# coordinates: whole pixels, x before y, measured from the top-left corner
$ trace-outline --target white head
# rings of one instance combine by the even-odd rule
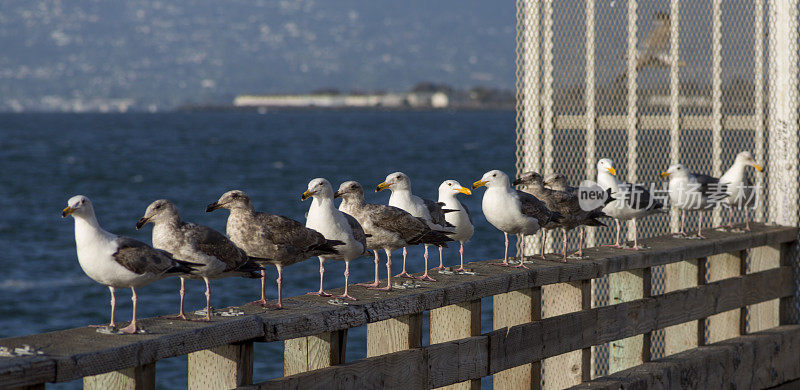
[[[601,158],[597,163],[597,170],[598,174],[608,173],[616,177],[616,171],[614,167],[614,161],[608,158]]]
[[[302,194],[301,199],[303,201],[309,197],[312,197],[320,199],[324,198],[329,199],[333,199],[334,192],[331,185],[329,181],[323,178],[315,178],[308,183],[307,190]]]
[[[143,217],[137,222],[136,227],[138,229],[142,228],[146,223],[151,222],[155,224],[171,221],[181,221],[177,207],[169,201],[165,199],[160,199],[151,203],[147,208]]]
[[[761,165],[757,164],[752,154],[748,151],[743,151],[738,153],[735,159],[735,164],[742,164],[746,166],[750,166],[754,167],[757,171],[762,172],[763,168]]]
[[[70,215],[73,215],[73,217],[86,217],[94,215],[93,205],[89,198],[83,195],[77,195],[69,198],[67,207],[62,210],[62,217],[65,218]]]
[[[510,187],[510,181],[507,175],[503,172],[499,170],[492,170],[484,174],[480,180],[473,183],[473,189],[480,187],[485,185],[487,188],[506,187]]]
[[[376,189],[376,193],[384,189],[388,188],[393,191],[396,190],[411,190],[410,178],[405,174],[401,172],[395,172],[388,175],[385,179],[385,181],[379,184]]]
[[[671,181],[674,178],[688,178],[690,173],[688,169],[684,165],[680,164],[674,164],[669,167],[666,171],[661,173],[660,176],[663,178],[669,177]]]
[[[438,190],[440,197],[448,195],[454,196],[460,193],[471,195],[470,189],[463,187],[458,181],[454,180],[445,180],[440,186]]]

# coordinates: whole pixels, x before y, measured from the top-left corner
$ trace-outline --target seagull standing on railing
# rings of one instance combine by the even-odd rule
[[[509,266],[508,259],[508,249],[509,245],[508,234],[519,234],[518,242],[521,243],[520,262],[516,267],[527,268],[524,264],[524,236],[534,234],[542,227],[553,221],[559,221],[562,217],[560,213],[549,210],[543,202],[532,195],[512,188],[509,178],[503,171],[493,170],[484,174],[482,178],[473,184],[473,189],[483,186],[487,187],[482,200],[482,209],[486,218],[491,224],[504,233],[505,242],[504,261],[493,265]]]
[[[733,164],[719,179],[719,183],[726,186],[726,191],[728,196],[721,201],[728,209],[728,225],[722,225],[730,229],[733,228],[733,208],[738,207],[744,209],[745,217],[745,231],[750,231],[749,220],[749,208],[754,206],[757,199],[752,199],[753,191],[752,185],[746,176],[745,171],[746,166],[751,166],[759,172],[763,172],[763,167],[757,163],[749,151],[743,151],[738,153]]]
[[[603,222],[596,220],[597,215],[608,217],[602,211],[602,206],[592,210],[591,210],[579,227],[579,242],[578,251],[573,254],[572,256],[583,257],[582,251],[584,247],[584,243],[586,231],[585,226],[606,226]],[[544,186],[557,191],[561,191],[569,193],[576,197],[579,197],[579,189],[576,187],[569,186],[565,176],[559,173],[552,173],[545,178],[544,182]]]
[[[180,303],[179,313],[176,318],[187,320],[184,310],[185,278],[202,279],[206,286],[206,321],[211,320],[211,293],[210,280],[231,276],[237,276],[258,279],[261,268],[258,264],[250,260],[244,251],[238,247],[223,234],[209,227],[182,221],[176,206],[168,200],[161,199],[153,202],[148,206],[143,217],[136,223],[136,228],[140,229],[147,223],[153,222],[152,241],[154,247],[169,252],[174,258],[194,263],[201,264],[192,275],[181,276]]]
[[[674,164],[666,171],[660,174],[662,178],[670,177],[668,185],[670,204],[681,210],[679,235],[686,236],[684,229],[685,221],[686,210],[694,210],[699,212],[697,239],[706,239],[702,234],[702,225],[704,210],[717,206],[727,196],[727,186],[720,183],[719,179],[707,175],[692,173],[683,164]]]
[[[83,195],[76,195],[69,199],[68,205],[62,212],[62,217],[73,216],[75,223],[75,237],[78,260],[83,271],[93,280],[108,287],[111,295],[111,320],[108,326],[115,329],[115,309],[116,303],[115,288],[131,288],[133,307],[132,319],[129,325],[119,331],[130,334],[137,333],[138,329],[136,319],[138,297],[135,289],[170,275],[187,275],[195,271],[194,266],[199,265],[174,259],[169,253],[154,248],[137,240],[112,234],[101,228],[95,215],[91,201]]]
[[[453,271],[460,272],[466,271],[463,266],[464,262],[464,244],[473,236],[474,230],[472,217],[469,209],[462,202],[458,200],[457,195],[462,194],[471,195],[471,190],[462,186],[457,180],[446,180],[440,185],[439,190],[438,202],[444,204],[444,208],[456,211],[450,212],[445,214],[446,221],[454,226],[454,234],[450,237],[460,243],[460,267]],[[442,247],[439,247],[440,251],[440,262],[439,269],[445,268],[441,261],[442,255],[441,253]]]
[[[362,186],[358,182],[348,181],[341,184],[334,196],[344,199],[340,205],[339,210],[352,216],[360,223],[367,235],[366,241],[368,249],[373,250],[375,265],[375,283],[365,285],[371,288],[388,291],[392,290],[391,257],[391,252],[407,246],[420,244],[443,245],[451,239],[441,232],[431,230],[424,220],[415,217],[403,210],[392,206],[366,203]],[[379,272],[378,267],[379,259],[377,250],[384,249],[387,259],[387,287],[378,289],[379,281]]]
[[[255,211],[247,194],[239,190],[232,190],[223,194],[219,200],[208,205],[206,211],[210,212],[222,208],[230,210],[226,231],[231,240],[261,265],[270,264],[277,268],[278,276],[276,280],[278,289],[278,305],[267,305],[265,289],[266,275],[262,269],[261,286],[261,299],[253,302],[265,307],[282,308],[282,276],[283,268],[314,256],[338,254],[336,247],[345,243],[341,241],[326,239],[323,235],[312,229],[308,229],[299,222],[283,216]]]
[[[624,248],[621,244],[621,220],[633,220],[634,245],[631,249],[636,250],[640,249],[638,245],[637,219],[663,210],[663,204],[653,199],[647,189],[640,185],[617,180],[613,159],[604,158],[597,161],[597,183],[609,196],[608,202],[602,210],[607,216],[614,218],[616,225],[616,239],[614,245],[604,245],[616,248]]]
[[[310,181],[306,190],[301,197],[303,201],[309,197],[313,197],[307,217],[306,227],[320,232],[325,238],[345,242],[343,246],[337,247],[338,255],[319,255],[320,269],[320,288],[318,292],[311,292],[312,295],[331,296],[323,291],[324,260],[329,259],[345,261],[345,281],[344,294],[336,297],[353,300],[357,300],[348,295],[349,271],[349,265],[351,261],[365,254],[367,250],[366,243],[366,236],[362,227],[355,218],[338,210],[334,205],[334,192],[329,181],[323,178],[317,178]]]
[[[389,188],[391,193],[388,204],[406,211],[415,217],[423,219],[428,225],[433,230],[444,232],[452,232],[453,225],[446,221],[445,214],[456,210],[444,209],[442,203],[433,201],[428,199],[424,199],[412,194],[410,179],[407,175],[401,172],[396,172],[388,175],[384,181],[377,186],[376,192]],[[429,245],[426,244],[424,253],[425,271],[423,275],[418,278],[422,280],[436,281],[428,275]],[[403,251],[403,271],[395,277],[414,277],[406,272],[406,258],[407,254],[404,246]],[[442,262],[442,250],[440,246],[440,265]]]

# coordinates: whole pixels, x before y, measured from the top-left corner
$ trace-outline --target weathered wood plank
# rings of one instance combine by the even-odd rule
[[[516,347],[514,339],[525,336],[515,333],[513,334],[506,334],[502,342],[495,342],[499,338],[490,336],[490,363],[496,367],[503,366],[505,370],[492,370],[494,374],[494,387],[500,389],[506,388],[513,389],[530,389],[539,387],[541,369],[540,364],[530,361],[517,365],[504,365],[504,359],[508,350]],[[521,290],[495,295],[493,299],[493,327],[497,330],[493,333],[502,335],[511,326],[527,323],[541,318],[541,292],[539,288]]]
[[[98,375],[84,377],[83,386],[85,390],[104,390],[108,389],[123,390],[151,390],[155,389],[155,362],[141,366],[128,368]]]
[[[481,335],[481,301],[477,300],[430,310],[430,344],[436,344]],[[450,369],[440,371],[457,379],[459,372],[459,366],[463,364],[472,365],[476,364],[468,353],[472,351],[462,351],[458,347],[450,357],[449,361]],[[480,380],[471,380],[443,387],[450,390],[463,389],[480,389]]]
[[[542,370],[542,389],[561,389],[576,384],[581,383],[583,370],[582,365],[583,351],[573,351],[564,354],[545,359],[541,362]],[[583,310],[582,282],[573,282],[571,283],[559,283],[542,287],[542,318],[553,317],[571,312]]]
[[[302,337],[284,341],[284,375],[288,376],[308,371],[343,363],[344,359],[346,344],[347,330],[328,332],[322,334]]]
[[[644,297],[644,269],[627,271],[610,274],[608,278],[609,288],[610,304],[613,305],[625,302],[633,301]],[[616,372],[642,363],[643,359],[644,339],[642,335],[637,334],[633,336],[614,340],[609,344],[609,363],[608,361],[609,372]]]
[[[81,328],[35,335],[1,339],[0,346],[15,347],[27,344],[44,351],[46,355],[33,358],[0,359],[0,387],[67,381],[91,375],[152,363],[158,360],[246,340],[277,341],[341,330],[404,315],[419,313],[436,308],[487,297],[506,292],[557,283],[587,280],[615,272],[644,268],[689,259],[742,250],[752,247],[778,244],[795,240],[798,230],[794,228],[759,225],[754,224],[752,233],[734,234],[712,231],[708,232],[708,240],[678,240],[667,236],[641,240],[651,249],[636,252],[599,248],[586,250],[587,259],[568,262],[564,264],[545,261],[534,262],[529,271],[490,266],[485,262],[470,263],[479,275],[440,275],[440,281],[419,289],[401,290],[385,293],[355,287],[350,290],[360,300],[346,307],[331,306],[316,297],[304,296],[285,299],[286,310],[266,311],[256,306],[243,306],[246,315],[239,317],[215,318],[210,323],[175,321],[155,318],[140,320],[149,334],[128,336],[102,335],[89,328]]]
[[[716,343],[689,350],[576,386],[570,389],[642,389],[653,388],[676,389],[750,388],[765,388],[795,381],[800,377],[800,363],[797,358],[800,353],[800,325],[787,325],[748,335],[729,339]]]
[[[735,337],[740,336],[741,320],[741,309],[736,309],[730,311],[711,316],[707,319],[708,341],[709,344]],[[740,251],[741,252],[727,253],[711,256],[707,259],[708,281],[713,282],[740,275],[744,273],[742,267],[744,252]]]
[[[664,329],[664,355],[667,356],[690,349],[694,348],[698,346],[698,321],[690,321],[685,323],[670,326]],[[698,259],[692,259],[665,265],[665,292],[670,292],[697,286],[698,278]]]
[[[367,357],[372,357],[418,347],[422,344],[422,314],[411,314],[374,323],[367,324]]]
[[[748,333],[755,332],[773,327],[779,325],[779,303],[777,299],[769,302],[764,302],[754,305],[748,306]],[[761,246],[750,249],[749,268],[748,272],[757,272],[777,267],[780,265],[781,257],[781,245],[776,245]]]
[[[244,342],[220,346],[188,354],[188,388],[194,389],[233,388],[239,386],[251,384],[253,376],[253,342]]]

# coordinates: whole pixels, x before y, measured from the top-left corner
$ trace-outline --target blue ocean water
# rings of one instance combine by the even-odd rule
[[[0,338],[105,323],[109,315],[108,290],[85,276],[76,261],[73,221],[59,216],[69,197],[80,193],[92,198],[100,223],[106,230],[150,242],[150,226],[136,232],[134,225],[152,200],[167,197],[178,206],[184,219],[224,231],[227,212],[205,213],[205,206],[230,188],[248,192],[258,210],[282,214],[303,222],[309,204],[299,200],[309,180],[324,176],[336,186],[346,180],[357,180],[370,190],[392,172],[401,170],[410,176],[415,194],[436,199],[438,185],[445,179],[457,179],[465,186],[479,179],[484,172],[495,168],[514,173],[514,113],[510,111],[406,112],[368,112],[300,111],[266,113],[66,114],[0,114],[0,194],[4,204],[0,230]],[[482,189],[464,200],[473,211],[477,231],[466,249],[467,260],[502,257],[502,235],[485,221],[479,211]],[[179,280],[167,279],[139,289],[139,317],[148,317],[177,312]],[[214,281],[213,306],[220,307],[242,304],[258,297],[259,281],[240,279]],[[285,296],[299,295],[318,287],[318,262],[314,259],[287,268],[284,277]],[[255,381],[282,376],[282,342],[256,345]],[[157,363],[157,381],[160,388],[186,388],[186,357],[177,357]],[[347,360],[365,357],[365,327],[353,329],[348,334]],[[187,308],[194,310],[204,307],[203,282],[187,281]],[[372,280],[372,259],[363,258],[351,266],[351,283]],[[343,283],[343,263],[326,263],[326,287],[340,287]],[[129,291],[118,292],[118,318],[127,321],[130,317]],[[410,271],[422,271],[422,248],[410,249]],[[368,202],[387,203],[389,192],[367,192]],[[268,298],[275,299],[275,269],[268,269]],[[456,249],[446,250],[446,265],[459,261]],[[483,330],[491,328],[490,310],[484,310]],[[53,386],[57,388],[80,388],[80,381]],[[395,272],[399,272],[400,261],[394,261]]]

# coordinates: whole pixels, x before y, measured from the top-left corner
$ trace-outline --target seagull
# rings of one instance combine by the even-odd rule
[[[508,259],[509,233],[521,235],[517,242],[524,242],[524,236],[534,234],[542,227],[553,221],[559,221],[562,217],[559,213],[550,211],[543,202],[532,195],[511,188],[509,177],[504,172],[497,170],[493,170],[484,174],[482,178],[473,184],[473,189],[483,186],[488,187],[482,199],[482,210],[487,220],[498,229],[504,232],[505,244],[504,261],[495,265],[509,266]],[[516,267],[527,268],[524,264],[524,245],[522,245],[520,263]]]
[[[334,197],[344,199],[340,205],[339,210],[352,216],[360,223],[367,235],[366,241],[368,249],[373,250],[375,265],[375,283],[365,285],[371,288],[388,291],[392,289],[391,276],[391,252],[410,245],[425,244],[442,246],[453,240],[441,232],[430,229],[426,222],[401,209],[392,206],[366,203],[362,186],[358,182],[348,181],[341,184]],[[387,287],[378,289],[379,282],[378,265],[379,259],[377,250],[384,249],[387,259]]]
[[[471,214],[467,206],[458,200],[457,195],[462,194],[471,195],[470,189],[463,187],[457,180],[446,180],[440,185],[439,190],[438,202],[444,205],[448,209],[455,211],[445,214],[445,220],[454,226],[454,234],[450,237],[454,240],[460,242],[460,267],[453,271],[460,272],[466,271],[463,266],[464,262],[463,248],[465,243],[471,238],[474,232],[474,228]],[[439,269],[444,268],[441,260]],[[439,248],[441,253],[442,248],[441,245]],[[440,259],[442,258],[440,252]]]
[[[617,248],[623,248],[620,241],[621,229],[620,220],[634,219],[634,246],[630,249],[639,250],[638,242],[637,219],[663,210],[663,204],[656,200],[652,199],[650,192],[643,186],[622,181],[617,179],[613,160],[604,157],[597,162],[597,182],[600,187],[609,194],[608,202],[602,210],[606,215],[615,219],[616,227],[616,239],[614,244],[605,246]]]
[[[126,237],[115,235],[102,229],[95,215],[92,203],[87,196],[77,195],[68,199],[68,206],[62,210],[62,217],[73,216],[75,223],[75,237],[78,260],[83,271],[93,280],[108,287],[111,295],[111,320],[108,326],[115,329],[115,309],[116,303],[115,288],[131,288],[133,307],[132,319],[129,325],[119,331],[132,335],[138,331],[136,317],[138,296],[135,289],[171,275],[187,275],[195,271],[194,266],[200,265],[174,259],[169,253],[154,248],[140,241]]]
[[[676,164],[669,167],[667,171],[660,174],[662,178],[669,177],[668,191],[671,205],[681,210],[680,227],[679,235],[685,236],[684,227],[686,210],[699,210],[698,229],[697,238],[704,239],[702,232],[702,223],[704,210],[716,206],[727,196],[727,186],[720,183],[719,179],[707,175],[691,173],[683,164]]]
[[[444,209],[442,203],[432,201],[428,199],[424,199],[412,194],[410,179],[407,175],[401,172],[395,172],[387,176],[384,182],[381,183],[376,187],[376,193],[389,187],[391,194],[388,204],[395,207],[405,210],[415,217],[423,219],[431,229],[446,232],[450,232],[453,225],[448,222],[445,217],[445,213],[452,212],[456,210]],[[431,281],[436,281],[428,273],[429,245],[425,245],[424,259],[425,261],[425,272],[419,279]],[[406,251],[404,247],[403,254],[403,271],[395,277],[414,277],[406,272]],[[440,246],[440,265],[442,262],[442,249]]]
[[[539,191],[537,186],[536,191],[532,191],[529,185],[526,184],[526,178],[521,178],[516,180],[511,184],[515,186],[520,185],[525,185],[525,188],[521,191],[533,195],[544,202],[548,209],[555,210],[558,202],[555,198],[558,195],[547,193],[544,190],[543,184],[540,185],[543,190]],[[562,223],[567,221],[557,222],[554,220],[541,227],[542,239],[540,256],[542,260],[546,260],[545,251],[548,231],[562,226]],[[546,199],[542,196],[548,196],[548,195],[552,197],[550,199]],[[534,174],[538,175],[538,173],[532,172],[527,172],[527,174]]]
[[[345,243],[337,240],[328,240],[319,232],[305,227],[299,222],[287,217],[255,211],[247,194],[239,190],[232,190],[223,194],[219,200],[208,205],[205,211],[209,212],[222,208],[230,210],[226,231],[231,240],[251,257],[262,265],[271,264],[277,268],[278,305],[268,305],[265,294],[266,273],[262,269],[261,286],[261,299],[253,302],[265,307],[282,308],[282,272],[285,267],[315,256],[339,254],[334,247]]]
[[[726,192],[728,196],[722,200],[722,204],[728,208],[728,225],[723,225],[728,228],[733,228],[733,207],[743,208],[745,215],[745,231],[750,231],[749,222],[749,211],[748,206],[751,206],[752,185],[746,177],[745,172],[746,166],[751,166],[759,172],[763,172],[763,167],[757,163],[749,151],[743,151],[738,153],[733,164],[720,178],[719,183],[726,186]]]
[[[308,294],[323,296],[331,296],[323,291],[324,260],[331,259],[345,261],[345,286],[344,294],[336,297],[353,300],[357,300],[348,294],[349,265],[351,261],[365,254],[367,250],[366,241],[366,236],[362,227],[355,218],[336,209],[334,205],[334,192],[329,181],[323,178],[317,178],[310,181],[306,190],[301,197],[303,201],[310,197],[313,198],[307,217],[306,227],[320,232],[325,238],[341,241],[345,244],[337,248],[338,255],[319,255],[320,267],[320,291]]]
[[[518,179],[513,182],[513,185],[524,185],[527,192],[544,202],[549,209],[560,213],[563,217],[559,222],[551,222],[551,225],[561,227],[563,231],[562,256],[562,261],[566,263],[567,257],[566,249],[567,247],[567,231],[582,225],[597,226],[606,226],[597,219],[606,215],[599,210],[584,210],[581,206],[577,196],[569,192],[550,189],[544,187],[544,180],[540,174],[536,172],[530,171],[522,174]],[[544,242],[542,245],[542,257],[544,260]]]
[[[565,176],[559,173],[551,173],[545,178],[544,183],[545,187],[558,191],[567,192],[577,197],[579,196],[579,189],[576,187],[569,186]],[[580,227],[579,242],[578,251],[573,254],[579,257],[583,257],[582,252],[584,246],[585,226],[602,226],[600,225],[595,225],[593,221],[589,220],[589,223],[583,224]],[[602,211],[602,206],[593,211],[596,211],[605,215]],[[605,224],[598,221],[603,227]]]
[[[261,267],[256,263],[250,260],[244,251],[238,247],[223,234],[206,226],[182,221],[176,206],[168,200],[160,199],[151,203],[147,208],[144,215],[136,224],[137,230],[142,228],[146,223],[153,223],[152,241],[155,248],[169,252],[174,258],[202,265],[190,276],[181,276],[180,303],[180,309],[177,318],[187,320],[184,310],[185,278],[203,279],[206,286],[206,312],[205,321],[211,321],[211,295],[210,280],[231,276],[238,276],[252,278],[259,278]]]

